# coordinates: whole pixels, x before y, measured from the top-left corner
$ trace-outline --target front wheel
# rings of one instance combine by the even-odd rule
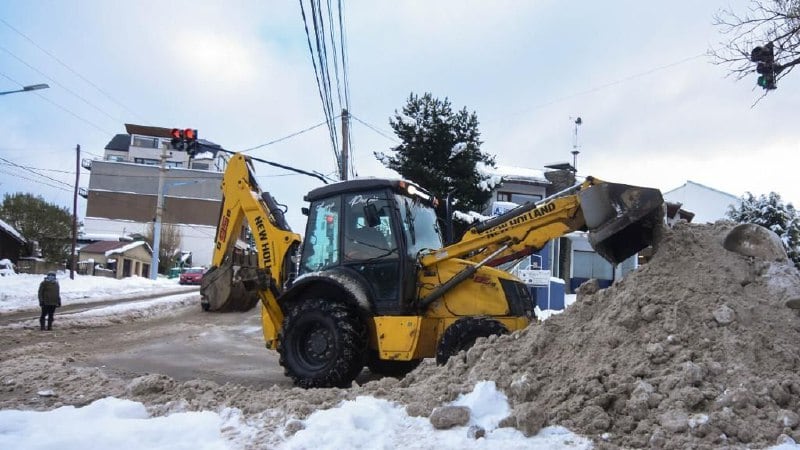
[[[438,346],[436,358],[437,364],[442,365],[446,363],[450,357],[468,349],[472,347],[477,339],[481,337],[488,337],[492,335],[498,335],[507,334],[508,332],[504,325],[497,321],[486,317],[466,317],[458,320],[445,330]]]
[[[330,387],[348,387],[364,367],[368,340],[366,326],[353,308],[343,304],[322,299],[308,299],[291,308],[284,318],[279,338],[278,351],[280,355],[280,363],[285,369],[285,374],[293,379],[297,386],[305,388]]]

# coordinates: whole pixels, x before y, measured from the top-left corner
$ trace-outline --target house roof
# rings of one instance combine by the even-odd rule
[[[148,251],[151,251],[149,245],[144,241],[125,242],[119,241],[98,241],[81,248],[81,253],[102,253],[106,256],[109,256],[113,254],[120,254],[137,247],[144,245]]]
[[[683,188],[687,187],[691,185],[695,186],[727,196],[734,200],[739,200],[739,198],[734,195],[699,183],[691,181],[692,180],[687,180],[684,184],[678,187],[668,191],[664,192],[664,195],[669,194]]]
[[[144,136],[148,136],[166,138],[171,138],[171,134],[172,128],[166,128],[160,127],[139,125],[133,124],[125,124],[126,130],[131,135],[135,134]]]
[[[0,219],[0,230],[4,231],[22,244],[24,244],[28,241],[15,229],[11,225],[7,223]]]
[[[126,134],[117,134],[112,138],[110,142],[106,145],[105,150],[125,151],[129,151],[130,140],[130,136]]]

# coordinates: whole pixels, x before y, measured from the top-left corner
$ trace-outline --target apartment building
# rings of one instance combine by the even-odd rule
[[[214,238],[221,202],[220,185],[226,159],[219,145],[206,140],[198,140],[198,150],[193,159],[186,153],[171,148],[171,128],[167,128],[126,124],[127,133],[114,136],[106,146],[103,160],[84,161],[83,166],[90,170],[89,188],[86,193],[87,205],[83,232],[88,234],[127,236],[147,233],[155,220],[158,196],[159,176],[162,153],[166,153],[166,171],[164,176],[162,224],[173,224],[181,236],[181,251],[192,253],[192,265],[210,265]]]

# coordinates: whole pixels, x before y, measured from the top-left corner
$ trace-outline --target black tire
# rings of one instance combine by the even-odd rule
[[[369,353],[367,361],[367,366],[372,373],[387,376],[398,378],[402,378],[419,366],[422,360],[420,359],[415,359],[407,361],[385,360],[379,359],[377,351],[372,350]]]
[[[508,330],[499,321],[484,317],[469,317],[458,320],[445,330],[437,348],[436,362],[440,365],[445,364],[451,356],[455,355],[464,350],[467,350],[472,347],[477,339],[481,337],[487,337],[493,335],[498,335],[507,334]]]
[[[285,374],[291,378],[297,386],[305,388],[338,387],[348,387],[364,367],[368,341],[367,328],[353,308],[343,304],[322,299],[308,299],[289,309],[284,319],[279,337],[278,351],[280,355],[280,364],[285,368]]]

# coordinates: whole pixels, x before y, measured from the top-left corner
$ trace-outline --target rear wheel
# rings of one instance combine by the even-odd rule
[[[366,327],[354,309],[346,305],[322,299],[308,299],[291,308],[284,319],[279,339],[278,351],[280,355],[280,363],[285,369],[285,374],[293,379],[296,385],[304,388],[327,387],[348,387],[364,367],[368,340]]]
[[[444,333],[438,346],[436,358],[437,364],[442,365],[446,363],[450,357],[459,353],[472,347],[477,339],[481,337],[487,337],[493,335],[498,335],[507,334],[508,330],[499,321],[484,317],[470,317],[460,319],[447,328]]]
[[[378,352],[373,350],[368,354],[367,366],[372,373],[398,378],[402,378],[420,365],[422,359],[415,359],[407,361],[389,360],[381,360],[378,356]]]

